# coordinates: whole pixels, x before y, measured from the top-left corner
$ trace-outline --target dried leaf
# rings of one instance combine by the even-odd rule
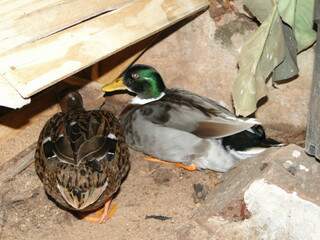
[[[286,22],[293,29],[295,37],[297,41],[298,49],[299,52],[303,50],[313,44],[316,38],[316,33],[313,28],[313,24],[314,6],[315,0],[279,0],[278,5],[279,12],[284,22]]]
[[[250,11],[261,23],[267,19],[268,17],[272,12],[274,8],[274,0],[244,0],[244,4]]]
[[[297,43],[295,39],[293,31],[288,25],[284,24],[282,24],[283,28],[283,31],[286,45],[285,48],[285,56],[284,61],[275,68],[273,72],[272,80],[275,81],[279,81],[288,79],[298,75],[299,71],[297,64]]]
[[[233,85],[233,96],[236,112],[239,115],[248,116],[256,110],[256,102],[261,98],[266,95],[266,90],[265,81],[276,66],[282,62],[285,56],[285,46],[281,20],[278,12],[277,5],[274,5],[271,13],[246,43],[241,50],[239,61],[239,73]]]
[[[266,95],[266,90],[265,81],[273,71],[273,80],[276,81],[287,79],[298,74],[298,69],[296,61],[296,54],[309,46],[315,41],[316,35],[313,29],[313,16],[314,0],[244,0],[244,3],[252,13],[262,24],[255,33],[244,46],[240,54],[239,64],[240,70],[233,86],[233,96],[236,112],[237,114],[246,116],[252,113],[256,110],[256,104],[259,99]],[[284,24],[281,20],[282,19],[287,25]]]
[[[276,67],[273,73],[273,81],[276,81],[288,79],[298,74],[298,68],[296,59],[297,51],[297,45],[293,30],[287,25],[282,23],[283,32],[285,39],[285,56],[284,60],[280,65]],[[244,2],[249,9],[257,18],[261,22],[263,22],[271,12],[274,7],[276,2],[272,0],[245,0]],[[280,0],[282,3],[288,0]],[[281,17],[281,12],[278,7],[279,13]]]

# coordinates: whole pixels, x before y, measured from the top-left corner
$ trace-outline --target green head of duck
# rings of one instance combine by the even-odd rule
[[[108,92],[112,92],[118,90],[128,90],[132,92],[136,93],[139,98],[144,99],[158,98],[163,95],[166,88],[161,76],[153,67],[145,65],[139,64],[135,64],[137,65],[132,66],[125,71],[122,76],[112,82],[108,84],[103,87],[103,91]]]

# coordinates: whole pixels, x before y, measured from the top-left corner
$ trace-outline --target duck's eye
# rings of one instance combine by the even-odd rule
[[[139,74],[135,73],[133,73],[132,76],[132,78],[136,80],[137,79],[139,78]]]

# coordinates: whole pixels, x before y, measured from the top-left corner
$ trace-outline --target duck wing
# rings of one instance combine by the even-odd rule
[[[203,114],[196,111],[190,111],[191,117],[188,114],[185,119],[179,114],[175,114],[171,115],[173,105],[162,101],[158,101],[151,104],[147,104],[142,106],[129,106],[123,111],[120,119],[125,131],[126,141],[133,149],[163,160],[182,163],[185,165],[195,164],[198,169],[209,169],[224,172],[231,168],[235,162],[232,156],[222,147],[220,139],[207,138],[201,138],[193,133],[197,123],[194,119],[203,119]]]
[[[120,125],[118,121],[111,113],[97,110],[89,111],[81,111],[71,111],[67,113],[58,113],[49,120],[44,127],[39,138],[38,146],[36,154],[36,171],[45,186],[46,191],[59,203],[65,207],[80,210],[92,208],[104,204],[105,200],[115,192],[119,187],[122,180],[129,170],[128,151]]]
[[[177,129],[189,132],[203,138],[220,138],[233,135],[235,134],[249,129],[253,126],[259,124],[254,118],[241,118],[237,117],[231,112],[220,104],[215,101],[184,90],[176,89],[171,89],[167,91],[165,96],[159,100],[145,105],[139,109],[140,113],[148,120],[155,124],[159,124],[166,127]]]

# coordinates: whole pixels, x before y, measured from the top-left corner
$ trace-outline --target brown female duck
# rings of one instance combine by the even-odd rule
[[[113,195],[117,192],[120,187],[122,181],[129,171],[129,153],[126,145],[124,136],[118,121],[110,112],[98,110],[86,111],[83,107],[81,95],[77,91],[67,95],[61,103],[62,111],[56,114],[50,119],[46,123],[40,134],[35,155],[35,165],[36,171],[44,186],[45,190],[59,205],[68,210],[82,212],[88,212],[96,210],[104,206],[103,214],[94,220],[101,223],[108,219],[108,212]]]

